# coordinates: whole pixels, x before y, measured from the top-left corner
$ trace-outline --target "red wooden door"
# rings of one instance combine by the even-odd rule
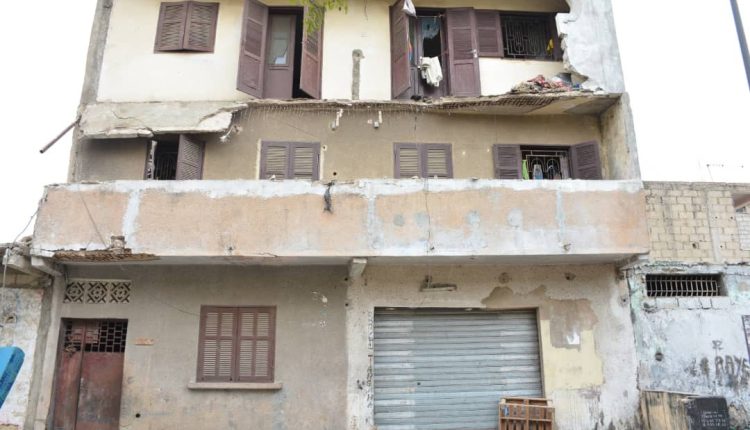
[[[124,354],[127,329],[127,321],[101,320],[65,320],[63,324],[63,337],[61,341],[56,380],[53,420],[53,430],[115,430],[119,428],[120,409]]]

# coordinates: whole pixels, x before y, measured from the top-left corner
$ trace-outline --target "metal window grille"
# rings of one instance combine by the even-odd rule
[[[502,14],[501,20],[505,57],[514,58],[523,58],[552,59],[554,52],[552,40],[552,36],[549,25],[549,17],[545,15],[524,15]]]
[[[720,275],[711,274],[703,275],[690,274],[688,275],[646,275],[646,281],[647,297],[713,297],[721,295],[721,282]]]
[[[64,350],[67,352],[79,352],[83,349],[86,352],[100,352],[123,353],[125,350],[127,331],[127,321],[117,321],[113,320],[99,321],[86,321],[85,324],[71,320],[64,321]]]
[[[540,171],[543,179],[570,179],[569,150],[561,148],[525,148],[521,147],[521,159],[525,161],[525,166],[528,171],[528,179],[537,179],[534,173]]]

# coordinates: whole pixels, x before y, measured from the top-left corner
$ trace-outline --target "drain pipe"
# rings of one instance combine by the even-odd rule
[[[750,52],[749,52],[747,39],[744,30],[737,0],[730,0],[739,41],[743,59],[749,90],[750,88]]]

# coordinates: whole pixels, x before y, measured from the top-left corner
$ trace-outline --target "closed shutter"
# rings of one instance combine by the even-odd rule
[[[205,143],[198,140],[194,137],[186,135],[180,135],[177,160],[176,175],[175,179],[180,180],[186,180],[201,179],[204,157]]]
[[[189,6],[187,15],[186,32],[184,43],[184,48],[187,50],[207,52],[212,52],[214,48],[216,27],[219,7],[219,3],[189,2]]]
[[[422,144],[422,148],[423,169],[422,176],[428,178],[452,178],[453,174],[452,169],[451,144]]]
[[[475,14],[473,8],[455,8],[446,10],[446,21],[448,37],[449,61],[449,73],[451,92],[452,96],[479,96],[481,92],[478,59],[478,50],[476,36]]]
[[[289,143],[263,142],[261,150],[260,179],[269,179],[274,176],[277,179],[285,179],[288,177],[289,165]]]
[[[521,150],[519,145],[505,145],[499,144],[493,146],[493,151],[495,178],[498,179],[522,179],[522,159]]]
[[[237,86],[238,90],[259,98],[263,97],[263,74],[265,67],[266,35],[268,25],[268,7],[255,0],[245,0],[241,49],[238,70],[238,81]]]
[[[176,2],[174,3],[161,3],[159,19],[155,44],[155,51],[177,51],[183,49],[183,44],[185,32],[188,6],[188,2]]]
[[[380,430],[408,429],[413,430],[442,429],[485,430],[498,429],[498,403],[501,398],[513,396],[538,397],[543,396],[536,314],[534,310],[506,311],[461,311],[455,310],[397,311],[376,311],[374,335],[374,398],[375,426]]]
[[[237,308],[213,307],[203,307],[201,313],[199,345],[198,374],[196,378],[200,381],[222,381],[227,382],[232,381],[233,371],[235,364],[235,350],[234,346],[237,318]]]
[[[400,0],[390,7],[390,32],[391,54],[391,74],[392,98],[396,99],[403,95],[411,86],[410,79],[410,62],[409,55],[410,51],[409,32],[409,23],[408,18],[403,11],[404,0]]]
[[[238,309],[239,324],[238,331],[238,337],[237,379],[242,382],[272,382],[274,377],[275,321],[275,308],[265,307],[244,307]]]
[[[295,142],[262,142],[261,153],[260,179],[269,179],[273,176],[276,179],[296,179],[319,180],[320,150],[320,143]]]
[[[571,159],[574,179],[580,179],[593,180],[602,179],[602,170],[598,142],[592,141],[571,146]]]
[[[322,51],[323,47],[323,18],[321,18],[321,22],[315,30],[311,32],[305,30],[303,34],[300,73],[300,89],[316,100],[321,98]],[[324,10],[319,7],[316,16],[324,17]],[[304,21],[308,22],[307,16],[308,12],[306,7]]]
[[[297,179],[319,180],[319,163],[320,143],[293,143],[291,152],[292,160],[292,169],[290,177]]]
[[[475,12],[476,18],[477,36],[477,40],[479,56],[484,57],[503,57],[504,53],[501,30],[500,19],[500,15],[499,11],[493,10],[478,10]]]
[[[394,144],[394,153],[395,177],[405,179],[422,176],[421,157],[420,150],[417,144],[403,143]]]

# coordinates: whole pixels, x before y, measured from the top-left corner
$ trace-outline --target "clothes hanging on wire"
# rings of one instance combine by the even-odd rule
[[[438,87],[443,78],[442,68],[438,57],[421,57],[420,62],[421,77],[431,86]]]

